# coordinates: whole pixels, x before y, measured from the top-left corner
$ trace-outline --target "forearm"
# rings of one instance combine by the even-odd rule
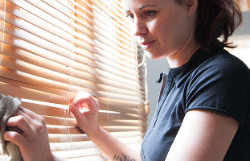
[[[136,152],[129,148],[124,144],[107,132],[103,129],[102,128],[98,128],[98,130],[93,135],[89,135],[90,139],[94,142],[107,158],[113,161],[119,160],[137,161],[141,161],[139,153],[140,152]]]
[[[139,153],[137,153],[127,147],[126,146],[99,126],[98,121],[98,112],[100,108],[98,102],[94,97],[87,93],[82,91],[80,91],[69,106],[70,111],[73,113],[76,119],[78,127],[87,134],[90,139],[91,140],[92,140],[103,153],[106,157],[113,161],[140,161],[140,158]],[[88,109],[84,112],[80,112],[79,108],[80,109],[81,109],[83,108]]]

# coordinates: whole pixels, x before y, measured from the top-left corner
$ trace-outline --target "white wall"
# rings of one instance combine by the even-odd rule
[[[238,36],[244,37],[248,37],[249,39],[250,33],[250,11],[246,12],[242,12],[242,15],[243,19],[242,23],[237,29],[234,33],[233,36],[237,36],[240,37]]]
[[[237,45],[238,45],[238,47],[234,49],[230,50],[229,51],[233,54],[238,57],[245,62],[248,66],[250,69],[250,12],[243,12],[243,21],[241,26],[239,26],[239,27],[233,35],[229,40],[230,41]]]

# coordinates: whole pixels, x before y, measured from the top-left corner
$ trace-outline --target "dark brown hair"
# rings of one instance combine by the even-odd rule
[[[235,29],[241,24],[242,20],[242,15],[239,7],[235,1],[236,0],[198,0],[197,16],[195,32],[194,34],[196,41],[200,44],[202,49],[208,50],[212,50],[218,47],[221,43],[225,47],[234,48],[233,44],[228,42],[228,38],[232,35]],[[183,3],[183,0],[175,0],[179,3]],[[218,40],[219,36],[222,40],[220,44]]]
[[[231,42],[230,44],[228,41],[228,37],[232,35],[235,29],[240,25],[242,21],[242,17],[241,12],[238,5],[236,4],[235,0],[199,0],[198,2],[197,17],[196,25],[195,36],[196,41],[200,44],[202,49],[209,50],[213,50],[213,49],[218,47],[218,42],[217,40],[220,36],[222,39],[222,44],[226,47],[232,48],[234,47]]]

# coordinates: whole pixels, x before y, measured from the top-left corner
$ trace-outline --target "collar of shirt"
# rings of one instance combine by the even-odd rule
[[[192,72],[194,70],[205,60],[212,55],[215,55],[210,53],[219,53],[215,51],[211,52],[205,52],[206,54],[205,53],[204,55],[204,50],[200,48],[192,55],[188,62],[180,67],[176,68],[171,68],[169,72],[167,73],[160,73],[160,77],[159,78],[156,82],[157,83],[161,83],[163,79],[167,77],[167,76],[171,76],[174,80],[175,86],[178,88],[186,81]],[[218,48],[217,50],[219,51]]]

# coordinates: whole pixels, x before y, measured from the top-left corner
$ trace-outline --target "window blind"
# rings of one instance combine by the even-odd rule
[[[35,112],[43,116],[46,120],[51,148],[54,153],[69,160],[86,160],[101,161],[106,160],[94,144],[88,138],[85,134],[76,127],[75,119],[68,112],[68,103],[79,90],[87,91],[99,100],[100,105],[99,122],[101,126],[113,135],[132,148],[138,148],[142,137],[146,128],[146,114],[145,109],[148,105],[146,101],[145,83],[144,79],[146,72],[145,68],[138,66],[142,59],[143,51],[139,49],[129,31],[129,24],[123,14],[120,0],[1,0],[0,3],[0,55],[0,93],[21,98],[22,102],[22,106]],[[7,157],[0,153],[0,160],[5,160]]]
[[[240,8],[242,12],[245,12],[250,11],[250,0],[236,0],[236,1]]]

